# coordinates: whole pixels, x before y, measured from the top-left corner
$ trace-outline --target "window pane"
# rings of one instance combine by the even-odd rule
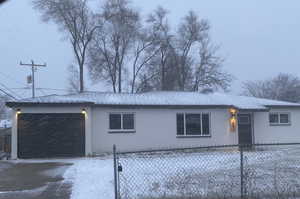
[[[110,114],[109,119],[110,120],[109,123],[110,129],[121,129],[121,114]]]
[[[278,114],[270,114],[269,117],[269,122],[272,123],[279,123],[279,121]]]
[[[123,129],[134,129],[134,114],[123,114]]]
[[[184,135],[184,114],[177,114],[177,135]]]
[[[200,114],[186,114],[186,134],[189,135],[201,135],[201,127],[200,118]]]
[[[280,123],[287,124],[289,123],[289,114],[280,114]]]
[[[202,114],[202,134],[205,135],[209,135],[210,133],[210,125],[209,118],[209,114]]]
[[[239,114],[238,120],[239,124],[250,124],[250,120],[249,116],[245,115],[244,116],[240,115]]]

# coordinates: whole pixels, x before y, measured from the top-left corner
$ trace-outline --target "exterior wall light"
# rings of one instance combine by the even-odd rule
[[[231,132],[235,132],[237,127],[237,116],[238,110],[233,108],[230,108],[229,111],[230,115],[229,122],[230,126],[230,130]]]
[[[22,113],[21,110],[22,109],[17,109],[16,111],[16,115],[18,115]]]
[[[86,109],[82,109],[81,113],[85,115],[86,117],[87,113]]]

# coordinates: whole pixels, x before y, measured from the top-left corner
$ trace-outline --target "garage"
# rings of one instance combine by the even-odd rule
[[[17,133],[18,145],[18,158],[43,158],[66,157],[77,157],[85,155],[85,119],[84,114],[72,113],[59,113],[41,114],[23,113],[18,115],[18,129]]]

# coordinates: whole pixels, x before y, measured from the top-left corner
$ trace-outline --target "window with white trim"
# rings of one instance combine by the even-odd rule
[[[135,118],[134,113],[110,113],[109,116],[109,130],[112,131],[134,131],[135,129]]]
[[[269,121],[270,125],[287,125],[291,124],[291,122],[290,113],[269,113]]]
[[[210,114],[208,113],[178,113],[177,116],[177,136],[210,136]]]

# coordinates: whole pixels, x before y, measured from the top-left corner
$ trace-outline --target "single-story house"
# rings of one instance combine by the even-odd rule
[[[174,92],[165,92],[150,92],[135,94],[124,93],[120,94],[101,92],[84,92],[79,94],[61,95],[54,95],[7,102],[6,104],[13,109],[12,124],[12,158],[38,158],[66,156],[85,156],[111,152],[114,143],[122,151],[157,149],[163,148],[239,144],[268,143],[279,143],[300,142],[300,104],[249,97],[232,95],[224,93]]]

